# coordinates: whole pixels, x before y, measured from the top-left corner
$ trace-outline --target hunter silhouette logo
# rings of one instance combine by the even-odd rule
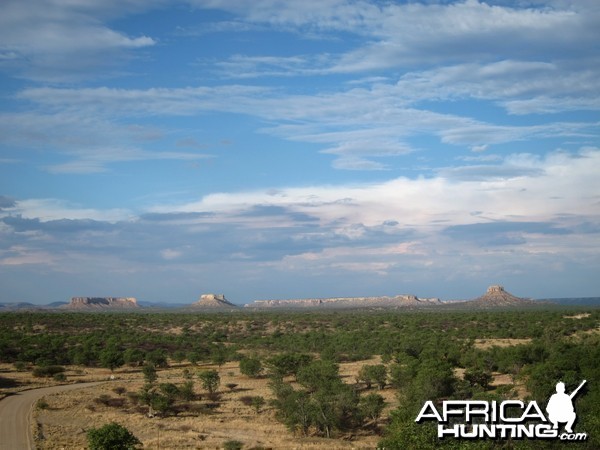
[[[585,432],[573,433],[573,426],[577,418],[573,402],[574,398],[585,384],[587,380],[583,380],[579,386],[570,394],[565,393],[566,388],[564,382],[558,382],[555,387],[556,393],[551,396],[546,406],[546,415],[534,400],[526,403],[520,400],[489,401],[479,400],[446,400],[436,407],[433,401],[426,401],[415,420],[416,423],[432,420],[437,422],[437,434],[440,439],[452,438],[465,439],[558,439],[564,441],[586,441],[588,436]],[[561,422],[565,424],[563,433],[559,433],[559,426]]]
[[[553,429],[558,429],[558,422],[566,422],[565,431],[573,434],[572,427],[576,419],[576,415],[572,400],[586,382],[584,379],[583,382],[569,395],[565,393],[565,384],[559,381],[556,385],[556,393],[551,396],[546,408],[549,420],[553,423]]]

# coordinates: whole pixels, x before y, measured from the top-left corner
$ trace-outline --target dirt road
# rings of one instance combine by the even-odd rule
[[[31,450],[35,448],[33,437],[30,430],[31,411],[35,402],[43,396],[60,392],[84,388],[100,384],[103,382],[90,382],[77,384],[56,386],[36,389],[21,392],[15,395],[7,397],[0,401],[0,450]]]

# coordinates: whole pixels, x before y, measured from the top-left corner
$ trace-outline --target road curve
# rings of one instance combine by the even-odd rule
[[[31,434],[30,422],[32,409],[35,402],[43,396],[65,391],[67,391],[89,387],[104,383],[102,382],[89,382],[76,384],[54,386],[23,391],[5,398],[0,401],[0,450],[31,450],[35,449],[34,440]]]

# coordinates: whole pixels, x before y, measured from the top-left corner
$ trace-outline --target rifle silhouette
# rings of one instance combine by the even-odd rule
[[[569,395],[570,399],[573,399],[578,392],[583,386],[586,382],[588,380],[583,380],[581,384]]]

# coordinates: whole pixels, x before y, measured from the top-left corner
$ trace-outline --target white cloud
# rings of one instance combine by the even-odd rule
[[[97,134],[107,136],[124,135],[131,130],[115,124],[114,117],[142,119],[146,117],[178,115],[192,116],[214,111],[255,116],[271,124],[261,131],[286,139],[323,145],[322,151],[338,156],[333,167],[348,169],[381,169],[386,167],[384,163],[372,159],[383,156],[403,155],[415,151],[409,139],[420,136],[435,136],[443,143],[470,148],[475,151],[486,149],[491,145],[569,136],[578,137],[591,137],[597,135],[597,124],[586,122],[548,122],[542,125],[499,125],[453,114],[444,114],[414,107],[411,103],[458,95],[468,95],[477,98],[478,92],[474,92],[482,73],[502,73],[512,67],[511,63],[497,66],[472,66],[474,76],[452,89],[445,87],[450,78],[456,80],[469,71],[468,66],[449,68],[427,74],[403,78],[398,84],[376,84],[368,88],[355,87],[337,92],[308,95],[293,95],[258,86],[227,85],[214,87],[189,87],[185,88],[133,90],[101,88],[74,89],[56,88],[33,88],[22,91],[19,97],[36,103],[50,123],[45,127],[36,127],[35,134],[45,141],[59,130],[68,126],[74,132],[58,133],[61,137],[90,137],[89,129],[99,128]],[[24,125],[15,117],[12,121],[15,125],[9,139],[31,139],[31,128],[19,131]],[[81,169],[93,170],[96,156],[82,158]],[[495,90],[498,96],[506,95],[503,81],[489,80],[490,85],[497,83]],[[102,131],[108,127],[116,127],[117,133]],[[525,70],[531,70],[539,65],[524,64]],[[432,90],[419,85],[430,79],[427,84]],[[487,96],[492,97],[494,90],[491,85]],[[414,92],[425,92],[430,94],[419,94],[416,100]],[[70,170],[70,166],[58,167],[63,170]],[[82,124],[84,133],[77,131]],[[498,98],[505,102],[508,96]],[[60,122],[59,117],[68,119]],[[408,84],[412,80],[415,86]]]
[[[600,163],[600,148],[583,148],[577,153],[556,152],[545,155],[512,154],[499,161],[489,160],[487,177],[458,176],[462,167],[449,168],[429,178],[397,178],[378,183],[325,185],[209,194],[191,203],[156,205],[143,215],[129,211],[91,209],[51,199],[27,199],[8,204],[0,218],[0,259],[2,264],[25,265],[46,264],[46,270],[75,274],[102,267],[114,273],[146,274],[177,269],[179,280],[188,277],[233,285],[231,278],[283,283],[287,280],[314,280],[326,269],[328,283],[342,279],[356,293],[358,279],[363,287],[375,287],[372,276],[393,292],[400,286],[426,286],[433,278],[445,284],[457,280],[526,278],[531,282],[531,272],[580,273],[580,265],[597,266],[597,249],[600,244],[600,185],[596,169]],[[560,258],[561,268],[552,264]]]
[[[559,152],[550,154],[543,158],[526,154],[518,154],[507,157],[499,164],[489,164],[487,177],[466,177],[446,176],[461,167],[440,171],[439,177],[411,179],[400,178],[377,184],[309,187],[280,189],[276,194],[264,191],[213,194],[205,196],[201,201],[174,207],[157,207],[156,212],[212,212],[220,214],[246,209],[252,205],[279,206],[318,217],[321,224],[346,223],[359,223],[370,226],[393,220],[407,227],[439,228],[458,223],[474,223],[482,215],[495,220],[506,220],[521,216],[536,221],[554,220],[559,215],[578,215],[585,211],[596,220],[599,213],[597,201],[584,193],[600,191],[596,169],[600,163],[600,149],[588,148],[575,155]],[[480,211],[479,216],[472,216],[471,211]]]
[[[5,251],[0,250],[0,266],[10,266],[33,265],[53,266],[55,262],[55,257],[48,252],[32,250],[22,246],[14,246]]]
[[[115,4],[108,2],[71,2],[23,1],[8,0],[3,3],[3,13],[0,17],[0,42],[2,42],[2,54],[11,56],[4,67],[21,72],[25,77],[40,81],[64,81],[81,79],[85,76],[90,77],[99,67],[106,67],[125,55],[127,51],[153,46],[157,41],[147,36],[128,36],[106,26],[99,20],[99,16],[109,12],[116,13]],[[132,6],[133,2],[119,5],[120,13],[124,14]],[[2,61],[8,58],[1,58],[0,65],[2,69]]]

